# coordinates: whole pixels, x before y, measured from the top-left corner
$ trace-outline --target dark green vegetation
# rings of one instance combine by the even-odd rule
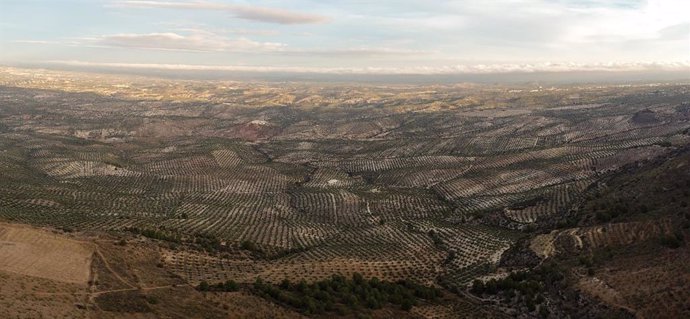
[[[228,280],[225,282],[212,285],[205,281],[203,281],[197,286],[197,290],[204,292],[206,291],[225,292],[233,292],[239,290],[239,286],[234,280]]]
[[[534,312],[538,307],[538,312],[539,316],[544,317],[548,316],[549,312],[548,308],[543,303],[547,300],[543,297],[548,287],[558,286],[562,287],[566,285],[564,271],[557,263],[546,263],[532,270],[514,272],[510,273],[507,277],[499,279],[491,279],[486,282],[475,280],[472,285],[470,291],[480,297],[489,296],[496,296],[500,297],[501,302],[512,306],[525,307],[527,312]]]
[[[684,236],[681,232],[677,232],[671,235],[662,235],[660,239],[660,243],[664,246],[670,248],[674,248],[672,249],[678,248],[682,246],[684,242]]]
[[[673,230],[661,238],[661,241],[670,244],[683,241],[683,232],[690,228],[690,165],[690,148],[686,147],[677,150],[667,156],[651,160],[642,166],[632,165],[623,167],[618,174],[606,180],[606,187],[600,190],[593,191],[588,195],[579,215],[577,224],[584,225],[608,222],[622,222],[641,221],[653,219],[673,220]]]
[[[366,280],[360,273],[355,273],[350,279],[340,275],[333,275],[329,279],[308,283],[303,280],[293,284],[287,279],[282,280],[279,284],[271,284],[259,278],[250,286],[244,287],[251,293],[277,303],[294,308],[305,314],[315,314],[334,313],[339,315],[354,314],[362,314],[386,307],[396,307],[404,311],[410,311],[412,307],[424,303],[437,303],[441,297],[442,291],[436,288],[423,286],[407,280],[402,280],[395,282],[382,281],[375,277]],[[243,287],[231,279],[227,281],[213,284],[203,281],[195,288],[199,291],[204,292],[237,292]]]
[[[402,280],[394,283],[380,280],[375,277],[367,280],[361,274],[355,273],[351,279],[338,275],[333,275],[330,279],[309,283],[303,281],[292,283],[286,279],[277,285],[267,283],[258,278],[251,289],[255,294],[298,309],[305,314],[318,314],[332,312],[342,315],[361,312],[365,309],[373,310],[394,305],[407,312],[414,306],[422,302],[434,302],[442,295],[439,289],[416,284],[410,281]]]
[[[172,234],[162,231],[151,229],[139,229],[135,227],[128,227],[123,229],[125,231],[141,235],[148,238],[176,243],[180,243],[181,241],[179,234]]]

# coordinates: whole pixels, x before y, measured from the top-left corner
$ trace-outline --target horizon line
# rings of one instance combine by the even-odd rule
[[[278,66],[233,65],[174,64],[170,63],[135,63],[113,62],[96,62],[73,60],[49,60],[30,63],[17,63],[9,66],[24,65],[43,67],[48,66],[56,66],[86,68],[104,68],[142,70],[177,71],[210,71],[225,72],[229,71],[264,74],[268,73],[299,74],[350,75],[447,75],[485,75],[513,74],[587,72],[675,72],[690,71],[690,60],[684,61],[619,62],[587,63],[565,62],[522,63],[518,64],[501,63],[485,64],[460,64],[441,66],[383,67],[312,67]]]

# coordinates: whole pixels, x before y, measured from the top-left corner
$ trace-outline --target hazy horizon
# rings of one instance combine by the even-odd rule
[[[23,70],[44,70],[58,72],[72,72],[98,74],[108,74],[118,76],[139,76],[172,80],[231,81],[240,81],[322,83],[339,83],[343,84],[354,83],[370,84],[437,85],[464,83],[520,85],[531,84],[548,86],[553,85],[588,84],[680,83],[690,83],[690,73],[682,71],[558,71],[486,73],[424,74],[367,74],[347,73],[273,72],[206,70],[182,70],[96,66],[73,66],[52,64],[20,64],[5,67],[17,68]]]

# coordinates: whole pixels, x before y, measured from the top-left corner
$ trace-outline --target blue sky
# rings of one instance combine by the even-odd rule
[[[335,1],[300,0],[294,1],[164,0],[0,0],[0,64],[52,63],[56,64],[124,66],[146,68],[217,69],[261,71],[408,73],[445,73],[591,69],[690,68],[690,0],[486,0],[442,1],[419,0]]]

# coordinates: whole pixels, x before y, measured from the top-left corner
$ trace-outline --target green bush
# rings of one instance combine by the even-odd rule
[[[368,280],[356,272],[349,280],[340,275],[334,275],[328,279],[313,283],[307,283],[303,281],[293,284],[286,280],[277,285],[265,283],[259,279],[255,282],[253,291],[258,295],[298,309],[305,314],[318,314],[334,311],[338,313],[359,312],[362,308],[371,309],[379,309],[387,305],[398,305],[405,310],[409,310],[421,300],[436,301],[442,294],[437,288],[423,286],[408,280],[401,280],[394,283],[381,280],[375,277]]]
[[[682,246],[683,238],[682,234],[678,233],[678,234],[663,236],[660,239],[660,244],[664,246],[669,248],[674,249],[678,248]]]
[[[239,286],[235,281],[231,280],[227,280],[226,282],[223,282],[212,285],[205,281],[203,281],[197,286],[197,290],[202,291],[226,292],[233,292],[239,290]]]

